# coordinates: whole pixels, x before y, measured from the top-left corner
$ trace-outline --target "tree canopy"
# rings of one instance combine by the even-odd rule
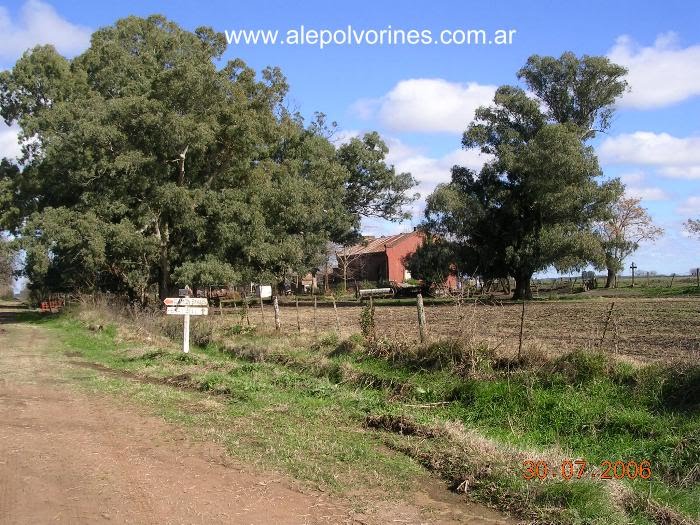
[[[479,108],[463,136],[462,144],[465,149],[478,149],[490,157],[478,174],[467,168],[454,166],[451,183],[439,185],[427,201],[425,227],[455,243],[460,269],[472,273],[476,271],[489,278],[511,276],[516,280],[515,298],[530,298],[530,281],[533,274],[552,265],[563,269],[582,266],[589,262],[600,262],[601,254],[593,225],[609,216],[609,205],[621,195],[622,188],[618,180],[598,181],[602,174],[595,153],[586,141],[609,127],[615,99],[625,91],[624,69],[601,57],[577,57],[569,52],[559,58],[532,56],[518,74],[530,92],[520,87],[502,86],[496,92],[493,106]]]
[[[610,218],[596,225],[595,229],[601,240],[601,246],[605,256],[605,264],[599,267],[607,269],[608,274],[606,284],[606,288],[614,286],[616,276],[623,268],[624,260],[639,248],[639,243],[643,241],[652,241],[663,235],[663,229],[654,225],[651,218],[646,209],[640,205],[641,199],[621,196],[618,200],[612,203]]]
[[[450,275],[454,275],[457,271],[455,264],[456,258],[455,254],[456,248],[450,242],[438,237],[430,235],[426,235],[425,241],[417,250],[406,259],[405,264],[410,273],[412,278],[422,281],[424,287],[429,290],[434,287],[443,287]]]
[[[686,231],[692,235],[700,238],[700,219],[688,219],[684,224]]]
[[[59,55],[52,46],[39,46],[21,56],[12,70],[0,73],[0,111],[7,124],[19,123],[23,147],[20,169],[3,160],[0,175],[0,197],[3,203],[2,226],[18,234],[27,253],[25,271],[35,289],[120,290],[143,300],[150,285],[157,282],[162,298],[174,282],[196,284],[237,279],[280,279],[288,272],[305,272],[316,265],[328,240],[342,240],[358,230],[362,216],[401,217],[408,198],[403,194],[416,183],[409,174],[398,174],[385,163],[386,144],[373,132],[336,150],[316,121],[306,126],[301,116],[286,109],[287,82],[278,68],[267,68],[258,74],[238,59],[216,66],[226,46],[225,36],[206,27],[189,32],[160,16],[144,18],[128,17],[93,33],[89,49],[71,61]]]

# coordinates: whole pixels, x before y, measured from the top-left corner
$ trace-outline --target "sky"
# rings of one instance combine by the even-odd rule
[[[532,54],[560,56],[565,50],[581,55],[604,55],[627,68],[630,91],[621,98],[610,129],[593,142],[606,177],[621,177],[629,196],[639,197],[665,235],[654,243],[646,243],[630,258],[641,271],[685,274],[700,264],[700,240],[689,238],[681,224],[690,217],[700,218],[700,31],[700,2],[689,0],[584,1],[504,0],[497,2],[446,0],[390,2],[356,0],[351,2],[309,1],[116,1],[108,2],[81,1],[0,1],[0,69],[11,68],[23,51],[37,44],[53,43],[63,55],[73,57],[88,48],[91,31],[129,15],[162,14],[190,31],[205,24],[232,38],[223,59],[240,58],[258,71],[267,66],[279,66],[290,83],[289,106],[310,119],[317,110],[339,125],[334,140],[341,141],[377,129],[390,147],[389,159],[400,171],[410,171],[419,182],[420,199],[413,205],[414,219],[398,224],[370,220],[363,225],[366,233],[378,235],[406,231],[421,222],[424,199],[438,183],[449,181],[451,166],[458,164],[478,169],[484,160],[477,152],[461,150],[461,135],[473,118],[475,108],[491,103],[495,89],[502,84],[518,85],[516,72]],[[18,155],[17,130],[0,124],[0,157]],[[241,31],[279,31],[277,44],[245,43]],[[429,31],[431,42],[393,44],[386,42],[396,30],[423,36]],[[470,30],[485,30],[485,44],[459,43]],[[313,31],[325,31],[337,40],[323,46],[313,40]],[[299,44],[302,25],[309,43]],[[372,43],[382,29],[384,43]]]

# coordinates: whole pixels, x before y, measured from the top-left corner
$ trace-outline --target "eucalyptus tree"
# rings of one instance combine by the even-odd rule
[[[517,74],[527,87],[501,86],[496,92],[493,105],[479,108],[463,136],[462,144],[465,149],[477,149],[491,158],[479,172],[457,166],[453,168],[451,182],[439,186],[426,202],[426,227],[456,243],[461,260],[459,269],[472,273],[476,271],[490,277],[511,275],[516,281],[514,298],[531,298],[530,281],[534,273],[553,265],[560,267],[580,266],[590,262],[600,263],[600,245],[593,230],[594,223],[608,218],[610,205],[623,191],[618,180],[600,181],[602,174],[593,149],[587,142],[610,126],[615,99],[626,89],[625,69],[602,57],[579,57],[565,52],[560,58],[532,56]]]
[[[343,239],[358,228],[363,208],[387,209],[387,215],[401,213],[391,189],[401,190],[390,173],[374,194],[356,206],[350,194],[365,183],[339,161],[336,149],[313,125],[305,126],[300,116],[286,111],[287,81],[278,68],[267,68],[257,73],[238,59],[221,62],[226,46],[225,36],[206,27],[189,32],[158,15],[146,18],[129,17],[94,32],[89,49],[70,61],[50,46],[39,46],[25,53],[11,70],[0,73],[0,111],[7,124],[18,123],[24,145],[20,168],[9,175],[11,213],[3,212],[3,226],[20,235],[28,255],[25,271],[35,287],[119,290],[143,299],[148,286],[157,281],[161,298],[169,292],[174,280],[215,280],[219,284],[240,278],[278,277],[289,271],[303,272],[313,265],[329,239]]]

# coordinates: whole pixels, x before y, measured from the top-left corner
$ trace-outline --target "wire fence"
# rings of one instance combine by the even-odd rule
[[[535,350],[555,354],[581,349],[598,349],[643,360],[700,360],[700,298],[642,298],[570,300],[536,300],[523,303],[486,301],[482,298],[458,299],[428,304],[424,307],[424,335],[427,342],[455,338],[486,344],[504,353]],[[282,337],[303,336],[321,336],[333,332],[343,339],[361,332],[361,318],[364,305],[355,301],[334,302],[326,298],[305,297],[280,297],[276,314],[272,303],[257,299],[226,306],[209,306],[209,316],[193,318],[193,323],[209,323],[230,333],[236,333],[248,327],[256,332]],[[417,299],[407,299],[400,304],[376,302],[374,320],[377,337],[414,344],[421,342]],[[68,302],[81,302],[89,308],[105,307],[128,312],[145,323],[156,322],[166,316],[161,308],[144,311],[123,297],[111,293],[68,298]]]
[[[447,338],[468,338],[473,341],[486,343],[505,352],[517,352],[522,343],[526,350],[535,348],[547,352],[559,352],[585,348],[597,348],[646,360],[665,359],[700,359],[700,299],[634,299],[526,302],[524,313],[522,303],[489,303],[476,299],[425,305],[425,336],[432,341]],[[253,326],[259,331],[277,332],[281,335],[337,333],[344,338],[361,331],[360,320],[363,306],[358,303],[336,303],[335,308],[330,301],[317,301],[316,308],[310,300],[297,301],[280,301],[276,327],[274,307],[270,304],[250,303],[247,309],[241,303],[235,308],[211,308],[210,313],[221,316],[216,322],[231,325]],[[375,308],[375,321],[378,337],[397,340],[420,342],[419,317],[416,302],[399,305],[383,305],[377,302]]]

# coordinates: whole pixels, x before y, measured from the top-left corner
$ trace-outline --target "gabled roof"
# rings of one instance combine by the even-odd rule
[[[344,256],[364,255],[366,254],[381,253],[385,252],[387,247],[391,248],[414,236],[422,236],[420,232],[412,231],[414,232],[403,233],[395,235],[368,239],[366,241],[347,248],[338,252]]]

